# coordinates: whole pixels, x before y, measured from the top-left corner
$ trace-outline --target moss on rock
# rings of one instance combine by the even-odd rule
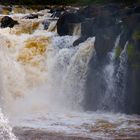
[[[118,46],[115,51],[115,55],[116,59],[119,58],[120,55],[122,51],[122,48],[119,46]]]
[[[136,46],[132,45],[134,44],[129,44],[127,48],[127,50],[128,60],[132,67],[136,67],[140,66],[140,53],[137,49]]]
[[[140,31],[135,31],[132,36],[133,40],[140,40]]]

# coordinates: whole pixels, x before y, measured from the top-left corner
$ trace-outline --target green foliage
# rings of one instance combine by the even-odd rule
[[[134,60],[135,56],[135,46],[134,46],[131,44],[129,44],[127,48],[127,54],[129,59]]]

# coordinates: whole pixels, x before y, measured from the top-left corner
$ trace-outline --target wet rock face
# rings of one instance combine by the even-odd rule
[[[124,20],[123,22],[125,26],[124,31],[121,37],[120,44],[121,48],[123,48],[124,41],[129,41],[128,48],[127,46],[128,64],[127,76],[126,91],[127,95],[126,93],[125,101],[126,105],[125,112],[130,114],[133,113],[140,114],[140,102],[139,104],[140,96],[140,84],[139,86],[140,80],[140,72],[139,74],[140,68],[140,15],[139,11],[136,6],[136,8],[132,8],[131,11],[133,11],[128,17],[128,15],[122,20]],[[136,9],[138,10],[135,10]]]
[[[74,46],[79,44],[79,43],[83,42],[88,38],[94,36],[96,37],[95,43],[96,55],[96,62],[94,55],[89,64],[89,70],[87,82],[86,109],[91,110],[97,110],[99,109],[97,105],[101,98],[104,96],[106,88],[106,81],[103,77],[103,70],[108,63],[108,55],[112,50],[115,44],[116,39],[120,34],[120,40],[118,45],[120,49],[118,55],[115,59],[114,65],[115,69],[115,72],[118,71],[120,62],[120,55],[125,46],[125,45],[128,40],[128,46],[126,52],[128,58],[126,74],[125,78],[125,83],[122,83],[121,79],[118,83],[120,87],[123,84],[124,88],[125,86],[123,104],[119,103],[119,101],[115,101],[115,98],[113,103],[118,102],[117,111],[121,111],[127,113],[135,113],[140,114],[140,102],[139,104],[140,96],[140,89],[139,85],[140,81],[140,75],[138,71],[140,71],[140,12],[140,7],[135,5],[128,7],[123,6],[118,4],[109,4],[105,5],[93,5],[82,8],[78,11],[73,13],[66,13],[61,16],[60,17],[57,23],[57,28],[58,34],[62,36],[65,35],[73,35],[71,34],[73,27],[73,23],[81,23],[81,36],[73,44]],[[122,108],[123,105],[123,110]]]
[[[8,27],[12,28],[19,23],[11,18],[11,17],[6,16],[2,18],[1,21],[1,28],[5,28]]]
[[[61,7],[55,7],[50,9],[50,13],[52,14],[51,17],[56,18],[60,17],[61,16],[64,11],[65,13],[65,8]]]
[[[77,45],[85,40],[89,37],[94,36],[96,37],[95,45],[96,53],[96,62],[95,58],[91,59],[89,66],[90,67],[89,74],[87,82],[87,86],[86,105],[86,109],[91,110],[97,110],[99,109],[97,105],[105,93],[106,87],[106,83],[104,78],[100,76],[104,68],[108,61],[108,57],[107,56],[109,52],[113,49],[115,40],[119,34],[121,35],[119,45],[122,51],[127,41],[129,42],[128,47],[126,51],[128,58],[127,70],[126,77],[124,85],[125,87],[124,94],[125,96],[123,101],[123,105],[119,105],[118,106],[117,111],[121,111],[126,113],[133,114],[133,113],[140,114],[140,102],[139,104],[140,96],[140,90],[139,86],[140,80],[140,73],[139,75],[140,67],[140,13],[139,6],[134,6],[126,8],[119,5],[103,5],[105,6],[94,7],[91,6],[86,8],[79,11],[81,17],[85,19],[81,21],[81,37],[75,41],[73,45]],[[117,70],[119,66],[118,63],[120,57],[118,57],[118,61],[116,57],[115,69]],[[121,81],[119,81],[119,85],[122,85]],[[121,106],[123,106],[123,111],[121,107]]]
[[[133,14],[132,16],[128,17],[129,21],[128,19],[127,24],[129,28],[127,28],[131,33],[129,34],[129,38],[126,38],[129,40],[128,49],[127,47],[128,62],[128,66],[127,81],[130,81],[126,83],[126,89],[127,95],[125,101],[127,105],[125,111],[130,114],[133,113],[140,114],[140,102],[139,104],[140,96],[140,62],[140,23],[140,15],[138,14]]]

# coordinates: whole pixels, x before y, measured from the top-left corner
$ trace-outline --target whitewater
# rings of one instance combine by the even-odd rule
[[[86,84],[89,63],[92,57],[96,55],[94,44],[96,38],[94,37],[89,38],[84,42],[76,46],[73,46],[73,42],[79,37],[80,32],[80,28],[77,26],[72,36],[64,36],[60,37],[57,33],[56,25],[56,21],[52,20],[47,10],[43,10],[37,13],[45,14],[37,19],[24,19],[23,17],[29,13],[23,14],[18,14],[12,13],[10,16],[19,22],[20,24],[11,29],[10,28],[0,29],[0,109],[1,107],[0,116],[0,140],[13,140],[48,139],[43,136],[52,134],[58,140],[57,137],[64,136],[60,139],[76,138],[80,140],[85,139],[140,139],[140,117],[137,115],[128,115],[120,113],[107,112],[101,111],[92,112],[84,110],[84,100],[86,92],[85,88]],[[108,83],[107,97],[104,97],[103,101],[98,104],[102,106],[101,103],[106,101],[108,96],[112,96],[113,84],[112,77],[114,70],[114,65],[113,65],[115,49],[119,40],[120,36],[118,36],[111,54],[109,64],[103,69]],[[51,21],[48,29],[45,31],[41,22],[47,19]]]

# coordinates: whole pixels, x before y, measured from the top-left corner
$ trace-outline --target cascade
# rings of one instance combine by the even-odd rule
[[[117,93],[116,91],[117,95],[117,98],[118,102],[122,109],[123,111],[125,108],[125,101],[124,103],[126,92],[126,83],[127,69],[128,61],[127,52],[128,40],[125,44],[124,48],[121,53],[119,58],[120,60],[119,66],[117,70],[116,77]]]
[[[81,23],[70,23],[71,36],[59,36],[57,33],[57,19],[52,19],[48,9],[36,12],[40,16],[36,19],[25,19],[29,11],[25,14],[17,14],[13,11],[10,16],[14,19],[18,20],[19,24],[12,28],[0,28],[0,140],[8,140],[27,139],[33,136],[42,138],[51,133],[51,137],[57,139],[56,133],[61,137],[61,135],[71,136],[83,139],[103,139],[119,139],[130,138],[134,139],[140,136],[139,116],[133,115],[120,114],[125,112],[126,84],[128,65],[128,58],[127,54],[128,40],[123,48],[121,48],[120,56],[116,59],[116,51],[121,43],[121,35],[118,35],[113,44],[112,50],[107,53],[108,49],[106,49],[102,59],[102,52],[105,49],[101,49],[101,56],[98,55],[100,48],[98,50],[94,45],[95,37],[89,37],[83,42],[76,46],[72,44],[80,37],[82,28]],[[46,21],[47,30],[44,29],[44,21]],[[108,40],[108,35],[104,37]]]
[[[116,48],[118,47],[120,39],[120,35],[117,36],[119,37],[117,37],[113,48],[111,52],[108,53],[109,61],[105,66],[103,70],[103,74],[105,79],[106,85],[106,89],[105,94],[101,100],[101,107],[102,109],[106,109],[107,106],[107,109],[112,110],[116,111],[115,110],[115,105],[116,93],[115,89],[116,91],[115,78],[115,58]]]

